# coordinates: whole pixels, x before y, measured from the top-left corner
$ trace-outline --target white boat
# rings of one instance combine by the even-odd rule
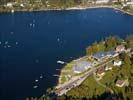
[[[5,44],[8,44],[8,41],[5,41]]]
[[[11,12],[14,13],[14,10],[12,8]]]
[[[38,88],[38,86],[36,85],[34,86],[32,87],[34,88]]]
[[[61,69],[57,69],[55,70],[59,70]]]
[[[40,81],[36,79],[35,82],[36,82]]]
[[[35,27],[35,24],[33,24],[33,27]]]
[[[57,63],[62,64],[66,63],[63,61],[59,61],[61,60],[57,61]]]
[[[14,43],[17,45],[18,43],[19,42]]]
[[[58,37],[57,41],[59,42],[60,40]]]
[[[59,75],[55,75],[57,74],[53,75],[54,76],[59,77]]]
[[[6,47],[10,48],[12,46],[9,45]]]
[[[43,77],[41,74],[40,78],[42,79]]]

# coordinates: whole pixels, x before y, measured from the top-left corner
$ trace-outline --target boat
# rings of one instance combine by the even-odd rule
[[[19,42],[14,43],[17,45],[18,43]]]
[[[32,87],[34,88],[38,88],[38,86],[36,85],[34,86]]]
[[[11,13],[14,13],[14,10],[12,8]]]
[[[57,69],[55,70],[59,70],[61,69]]]
[[[33,27],[35,27],[35,24],[33,24]]]
[[[66,63],[63,61],[59,61],[61,60],[57,61],[57,63],[62,64]]]
[[[41,74],[40,78],[42,79],[43,77]]]
[[[58,77],[60,76],[56,74],[55,74],[56,75],[52,75]]]
[[[60,40],[58,37],[57,41],[59,42]]]
[[[35,82],[36,82],[40,81],[36,79]]]
[[[9,48],[12,46],[8,45],[6,46]]]
[[[8,41],[5,41],[5,44],[8,44]]]
[[[116,10],[114,11],[117,13],[120,11]]]

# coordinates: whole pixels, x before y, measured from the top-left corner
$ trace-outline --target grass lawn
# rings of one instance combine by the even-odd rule
[[[73,89],[68,92],[67,95],[69,96],[81,98],[86,96],[91,97],[94,95],[99,95],[105,92],[105,88],[104,88],[97,84],[97,82],[93,79],[92,75],[91,77],[88,77],[80,86]]]

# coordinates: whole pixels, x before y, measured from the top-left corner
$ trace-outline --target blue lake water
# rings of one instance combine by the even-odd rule
[[[55,70],[63,67],[55,62],[58,60],[62,60],[68,62],[72,60],[81,56],[85,55],[85,48],[89,45],[95,41],[98,41],[108,36],[113,35],[119,36],[123,38],[129,34],[133,34],[133,16],[128,15],[121,12],[116,12],[115,10],[106,8],[101,8],[99,9],[82,10],[74,11],[58,11],[36,12],[19,12],[12,14],[9,13],[5,14],[0,14],[0,100],[24,100],[24,97],[29,96],[40,96],[45,92],[47,88],[56,85],[57,81],[57,77],[52,76],[55,74],[59,74],[59,71]],[[39,87],[34,90],[33,86],[37,85]],[[39,78],[41,74],[44,78]],[[34,82],[37,78],[38,82]]]

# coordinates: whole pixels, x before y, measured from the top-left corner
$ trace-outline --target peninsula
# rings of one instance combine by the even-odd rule
[[[82,57],[72,61],[66,64],[61,71],[58,82],[57,86],[52,89],[48,89],[46,95],[44,95],[38,99],[36,98],[31,98],[34,100],[49,100],[52,98],[54,98],[58,100],[103,100],[107,99],[112,100],[120,99],[118,100],[132,100],[133,98],[133,93],[132,95],[133,89],[133,39],[133,35],[128,35],[125,40],[117,37],[113,37],[111,36],[102,41],[93,43],[92,45],[86,48],[86,55]],[[29,98],[26,99],[29,100]]]
[[[129,81],[128,80],[130,76],[129,75],[115,78],[116,73],[112,72],[112,69],[117,70],[117,71],[124,70],[122,66],[124,66],[123,63],[125,64],[126,62],[131,68],[131,63],[130,57],[132,57],[133,52],[132,50],[133,48],[128,46],[129,45],[127,41],[121,40],[117,38],[113,37],[109,37],[104,41],[98,42],[100,43],[95,43],[91,46],[86,49],[87,55],[83,57],[73,61],[67,64],[66,65],[61,71],[61,75],[60,75],[58,84],[56,88],[55,92],[58,96],[62,96],[62,95],[67,93],[68,92],[68,96],[74,94],[70,92],[69,94],[68,90],[69,91],[73,88],[80,86],[89,76],[93,76],[96,82],[103,88],[109,89],[112,94],[113,92],[113,90],[108,87],[107,84],[109,85],[108,81],[102,80],[105,76],[105,73],[110,73],[110,74],[112,73],[114,77],[113,79],[116,85],[118,87],[128,86],[129,85]],[[130,42],[133,41],[133,37],[131,41],[131,39],[129,40]],[[120,73],[124,75],[124,72],[122,72]],[[103,82],[104,83],[100,82],[100,81],[101,79]],[[114,84],[114,83],[110,84],[110,85]],[[130,37],[129,35],[128,39]],[[129,69],[132,70],[132,69],[133,68]],[[125,70],[127,70],[126,68]],[[93,85],[92,86],[93,88]]]

